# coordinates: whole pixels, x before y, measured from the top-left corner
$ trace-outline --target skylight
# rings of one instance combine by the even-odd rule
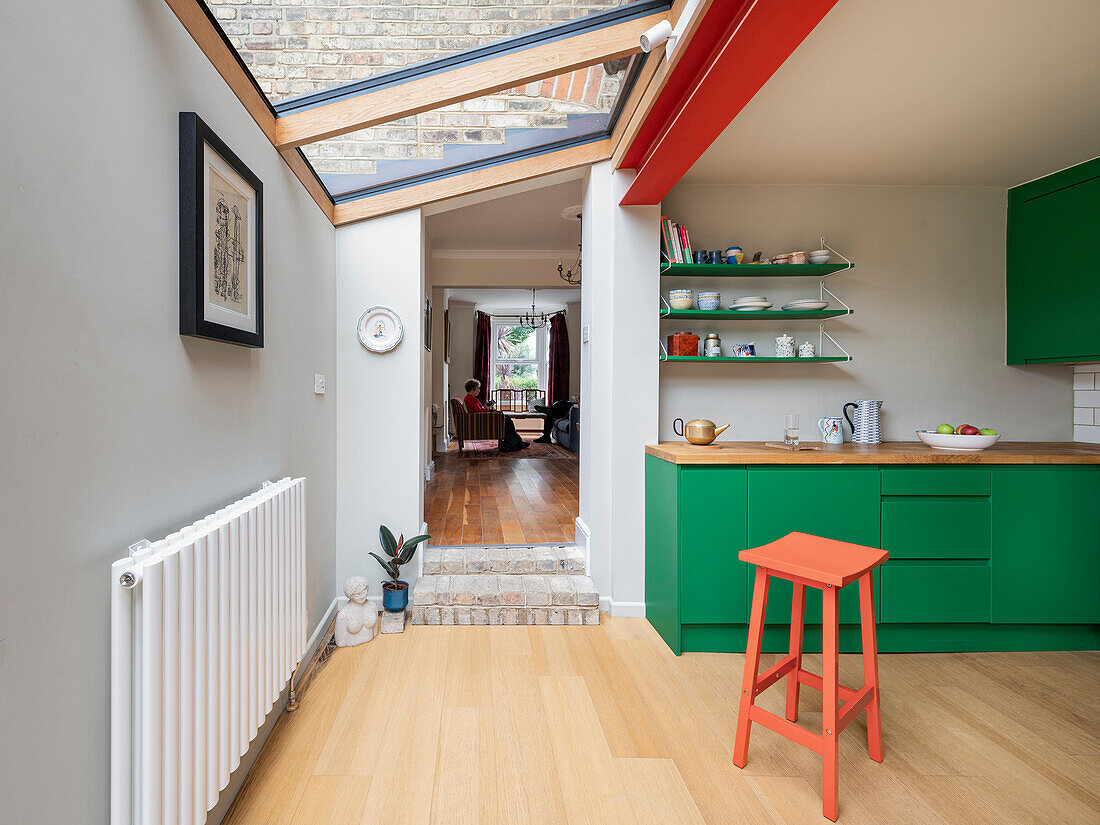
[[[337,0],[204,0],[271,102],[275,103],[369,78],[433,59],[480,47],[626,4],[620,0],[377,0],[348,3]]]
[[[280,118],[372,93],[428,78],[546,43],[595,32],[606,26],[666,11],[670,0],[359,0],[195,0],[205,3]],[[349,200],[423,181],[595,140],[608,135],[644,58],[639,55],[585,68],[299,147],[335,201]]]
[[[418,182],[602,138],[609,133],[621,94],[632,78],[636,58],[609,68],[618,70],[611,74],[601,64],[375,127],[304,146],[302,150],[337,203]]]

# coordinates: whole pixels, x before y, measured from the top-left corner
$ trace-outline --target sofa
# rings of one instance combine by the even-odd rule
[[[559,420],[555,423],[552,434],[555,441],[575,453],[579,452],[580,440],[579,406],[573,406],[570,410],[567,418]]]

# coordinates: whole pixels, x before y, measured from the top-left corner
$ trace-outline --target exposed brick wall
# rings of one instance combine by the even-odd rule
[[[265,92],[274,102],[343,84],[425,60],[479,46],[622,4],[620,0],[307,0],[205,0]],[[623,75],[608,76],[599,65],[302,148],[319,173],[374,173],[376,160],[440,158],[445,145],[504,143],[507,128],[564,128],[567,114],[609,111]]]

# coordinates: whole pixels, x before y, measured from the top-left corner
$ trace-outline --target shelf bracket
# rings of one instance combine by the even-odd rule
[[[846,309],[844,314],[848,315],[852,314],[852,308],[824,285],[824,280],[819,283],[820,289],[820,300],[824,301],[826,294]]]
[[[824,322],[819,327],[819,338],[818,355],[823,357],[823,343],[824,339],[828,339],[845,357],[846,362],[850,362],[852,359],[851,355],[830,335],[826,332]]]
[[[820,237],[821,249],[827,249],[835,254],[842,259],[847,265],[844,269],[832,274],[838,274],[841,272],[846,271],[854,267],[854,263],[845,256],[826,243],[826,239],[822,236]]]
[[[663,305],[664,303],[664,309],[659,311],[659,317],[665,317],[671,313],[671,307],[665,298],[663,293],[659,293],[659,297]]]

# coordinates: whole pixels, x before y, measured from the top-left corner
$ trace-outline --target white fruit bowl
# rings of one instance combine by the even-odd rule
[[[981,451],[995,444],[1001,435],[978,435],[944,434],[926,430],[917,430],[916,434],[921,441],[932,448],[952,451],[973,452]]]

